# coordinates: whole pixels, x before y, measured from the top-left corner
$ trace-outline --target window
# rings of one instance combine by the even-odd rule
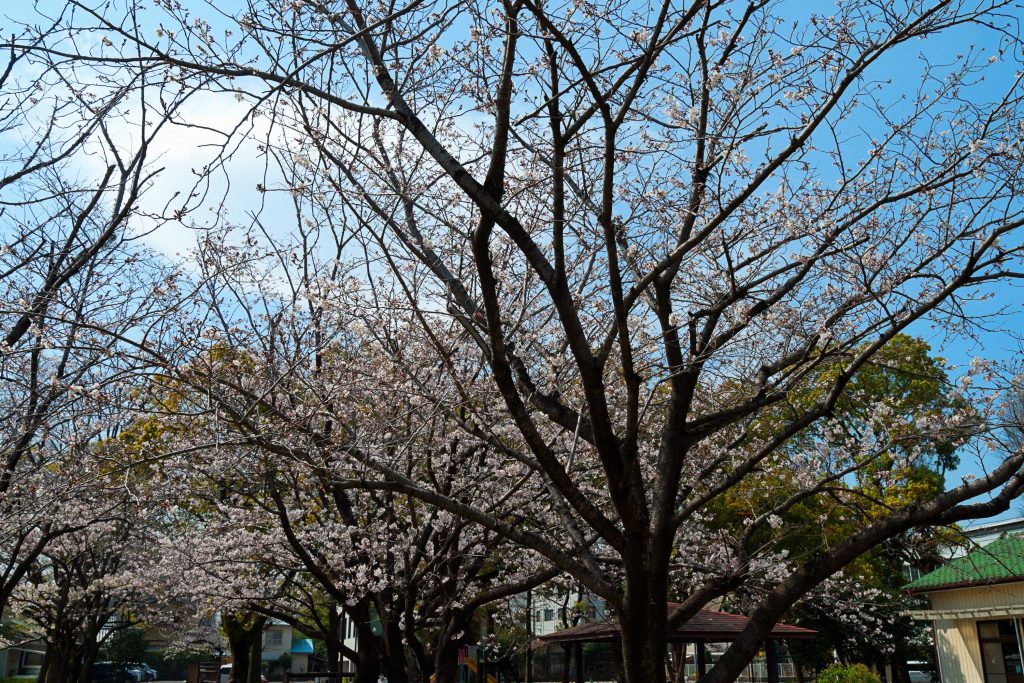
[[[283,644],[283,631],[276,629],[265,632],[264,637],[264,646],[279,647]]]
[[[554,618],[554,609],[544,609],[544,621],[552,621]]]
[[[985,679],[986,683],[1024,683],[1024,668],[1022,664],[1018,630],[1015,619],[977,622]]]

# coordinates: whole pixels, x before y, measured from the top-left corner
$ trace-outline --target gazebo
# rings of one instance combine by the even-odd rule
[[[686,622],[676,626],[669,634],[669,643],[678,645],[695,644],[695,663],[698,680],[707,673],[708,664],[704,646],[709,643],[733,642],[748,624],[749,617],[706,609],[702,609]],[[584,683],[584,674],[582,664],[582,646],[586,643],[614,642],[620,639],[620,628],[616,618],[610,617],[597,621],[583,624],[537,637],[538,641],[545,645],[575,645],[576,683]],[[802,639],[813,638],[818,633],[810,629],[779,623],[774,626],[765,642],[768,683],[779,683],[780,677],[778,653],[775,646],[777,640]],[[667,608],[670,612],[678,607],[678,603],[668,603]]]

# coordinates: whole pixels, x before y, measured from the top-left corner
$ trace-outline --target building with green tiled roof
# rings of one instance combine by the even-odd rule
[[[964,556],[953,560],[933,571],[922,576],[908,584],[905,588],[912,593],[920,593],[1024,580],[1024,534],[1014,534],[1002,537],[981,548],[976,549]]]
[[[1024,683],[1024,640],[1022,630],[1024,615],[1024,534],[1016,533],[1002,536],[914,580],[905,587],[908,592],[927,597],[928,608],[910,612],[915,618],[932,621],[938,666],[943,683]]]

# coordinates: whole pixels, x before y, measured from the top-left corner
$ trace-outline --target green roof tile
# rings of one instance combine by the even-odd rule
[[[1024,581],[1024,534],[1009,534],[971,552],[963,557],[955,559],[903,587],[910,592],[924,592],[959,587],[990,584],[1018,580]]]

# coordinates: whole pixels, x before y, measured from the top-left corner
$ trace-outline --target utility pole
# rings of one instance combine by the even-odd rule
[[[525,673],[525,683],[532,683],[532,642],[533,636],[532,589],[527,589],[526,598],[526,625],[527,639]]]

